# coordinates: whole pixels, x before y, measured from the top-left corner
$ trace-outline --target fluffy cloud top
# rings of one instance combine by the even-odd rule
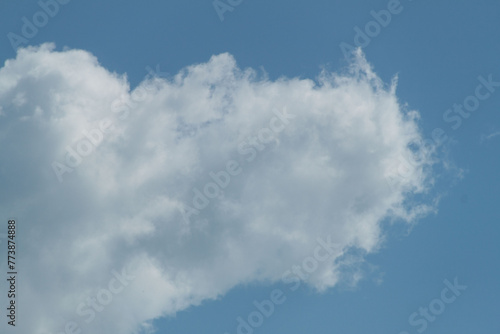
[[[411,222],[429,210],[428,206],[411,201],[413,194],[425,192],[432,183],[432,148],[420,146],[422,139],[417,124],[418,112],[404,110],[395,93],[395,82],[388,86],[379,79],[360,53],[345,74],[321,73],[316,80],[282,78],[275,81],[259,77],[252,69],[240,70],[230,54],[215,55],[206,63],[191,65],[172,78],[149,77],[131,91],[125,76],[108,72],[90,53],[80,50],[55,51],[52,44],[18,50],[17,59],[8,60],[0,71],[0,178],[2,183],[0,211],[18,218],[20,282],[19,302],[23,319],[18,324],[22,333],[61,333],[72,320],[86,333],[130,333],[147,321],[220,296],[237,285],[254,281],[278,281],[292,265],[299,264],[316,249],[318,237],[330,238],[337,248],[330,258],[304,280],[319,290],[334,286],[344,277],[346,251],[353,248],[365,254],[378,250],[384,238],[383,222],[400,219]],[[90,315],[92,297],[110,298],[102,289],[112,290],[113,301]],[[411,157],[411,168],[401,165]],[[124,270],[136,279],[128,282]]]

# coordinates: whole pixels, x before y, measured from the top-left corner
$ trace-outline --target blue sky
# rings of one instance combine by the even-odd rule
[[[500,236],[498,203],[500,186],[498,149],[500,144],[500,3],[491,0],[463,1],[393,0],[317,1],[310,2],[245,0],[224,13],[221,21],[212,1],[84,1],[73,0],[59,6],[59,10],[23,47],[55,42],[55,51],[70,49],[85,50],[96,57],[101,67],[112,73],[125,74],[133,90],[148,76],[148,69],[160,69],[160,75],[171,78],[189,65],[207,63],[214,54],[230,53],[240,69],[254,68],[258,77],[268,77],[269,82],[279,82],[281,77],[317,80],[320,70],[344,74],[348,63],[340,47],[342,42],[355,46],[356,27],[365,32],[366,25],[375,20],[371,11],[394,9],[389,22],[371,37],[362,50],[377,76],[388,86],[396,74],[398,79],[395,95],[400,106],[419,112],[418,124],[422,138],[432,138],[434,129],[440,128],[449,139],[435,150],[435,158],[439,161],[427,175],[435,180],[429,192],[415,196],[427,204],[439,197],[432,211],[409,223],[384,221],[376,247],[361,251],[364,260],[349,269],[362,275],[357,284],[348,279],[319,292],[311,281],[294,291],[276,276],[243,275],[223,288],[219,296],[204,292],[171,315],[171,308],[159,306],[150,314],[170,314],[152,321],[158,333],[204,333],[211,334],[238,333],[238,317],[245,319],[257,309],[252,302],[268,299],[274,289],[282,290],[286,299],[253,333],[413,333],[494,333],[500,331],[496,313],[500,306],[498,280],[499,274]],[[22,35],[23,16],[33,23],[33,15],[42,9],[36,1],[0,3],[0,61],[17,58],[7,34]],[[414,318],[420,325],[410,322],[411,315],[440,298],[447,281],[453,283],[455,279],[467,288],[439,314],[431,321],[420,315]],[[26,230],[20,229],[21,243],[28,243],[41,228],[30,227],[30,210],[24,202],[13,205],[2,191],[4,213],[26,222]],[[39,192],[44,183],[32,182],[18,187],[8,181],[8,166],[0,172],[1,181],[20,198],[31,192]],[[68,202],[60,215],[55,200],[45,217],[59,217],[77,225],[72,219],[83,208]],[[448,109],[467,100],[480,103],[466,118]],[[131,292],[121,303],[147,303],[134,307],[149,309],[162,301],[137,300]],[[122,245],[118,244],[107,253],[118,270]],[[9,140],[3,132],[1,141],[3,159],[9,159]],[[20,294],[36,293],[43,285],[27,284],[25,293],[19,285]],[[81,185],[69,180],[65,192],[78,191]],[[265,150],[255,164],[274,161]],[[96,270],[109,280],[110,271],[103,263]],[[108,329],[105,319],[114,319],[111,313],[93,324]],[[299,260],[312,253],[314,247],[297,251]],[[23,314],[21,300],[19,322],[30,322],[30,314]],[[466,98],[477,95],[477,86],[484,99]],[[458,116],[461,122],[457,129],[452,128]],[[203,280],[222,279],[208,274]],[[57,193],[55,180],[49,194]],[[9,105],[3,105],[3,112],[10,113]],[[2,322],[2,328],[17,332]],[[98,204],[90,203],[88,209],[93,210]],[[304,156],[307,151],[301,152],[295,158]],[[83,226],[75,235],[87,230]],[[11,178],[22,181],[22,175]],[[162,252],[160,247],[149,252]],[[485,80],[494,83],[485,87]]]

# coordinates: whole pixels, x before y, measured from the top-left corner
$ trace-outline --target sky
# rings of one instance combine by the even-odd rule
[[[408,0],[296,1],[226,0],[160,1],[32,0],[0,2],[0,267],[1,333],[78,334],[90,333],[329,334],[499,333],[499,229],[500,65],[500,4],[496,1]],[[15,241],[15,275],[8,270],[9,240]],[[9,239],[9,226],[15,226],[16,237]]]

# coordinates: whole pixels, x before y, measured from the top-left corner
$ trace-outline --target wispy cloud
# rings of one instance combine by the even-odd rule
[[[481,134],[481,142],[484,142],[492,139],[500,135],[500,131],[496,131],[487,135],[485,134]]]

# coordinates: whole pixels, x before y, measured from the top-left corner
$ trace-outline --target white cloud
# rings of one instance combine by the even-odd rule
[[[500,135],[500,131],[497,131],[493,132],[487,135],[483,134],[481,136],[481,142],[483,142],[487,140],[491,140],[491,139]]]
[[[190,66],[169,80],[147,79],[131,92],[125,77],[106,71],[91,54],[80,50],[54,51],[54,45],[48,44],[22,50],[0,70],[0,139],[1,212],[18,218],[22,283],[19,303],[23,314],[19,321],[19,330],[36,334],[62,332],[67,321],[74,321],[88,333],[129,333],[143,322],[222,295],[236,285],[258,280],[279,281],[283,272],[312,252],[318,237],[330,235],[341,248],[357,248],[364,254],[378,250],[384,238],[382,221],[398,219],[415,220],[431,208],[411,201],[413,194],[425,192],[432,180],[429,149],[418,148],[422,158],[405,178],[400,175],[400,159],[413,153],[409,145],[422,140],[417,124],[418,113],[403,110],[395,94],[395,85],[385,86],[360,54],[345,74],[322,73],[316,81],[284,78],[278,80],[258,79],[253,70],[240,70],[230,54],[215,55],[206,63]],[[113,273],[136,262],[135,280],[120,292],[88,325],[75,311],[78,305],[108,286]],[[67,145],[74,149],[85,137],[81,131],[96,129],[105,118],[113,122],[98,146],[58,182],[51,164],[55,161],[64,164]],[[225,170],[230,159],[238,162],[241,169],[215,199],[185,220],[180,209],[193,206],[194,188],[202,190],[212,180],[209,173]],[[335,285],[344,275],[340,252],[309,278],[308,283],[321,290]],[[294,116],[286,124],[274,118],[285,111]],[[389,178],[397,178],[399,182],[388,185]]]

